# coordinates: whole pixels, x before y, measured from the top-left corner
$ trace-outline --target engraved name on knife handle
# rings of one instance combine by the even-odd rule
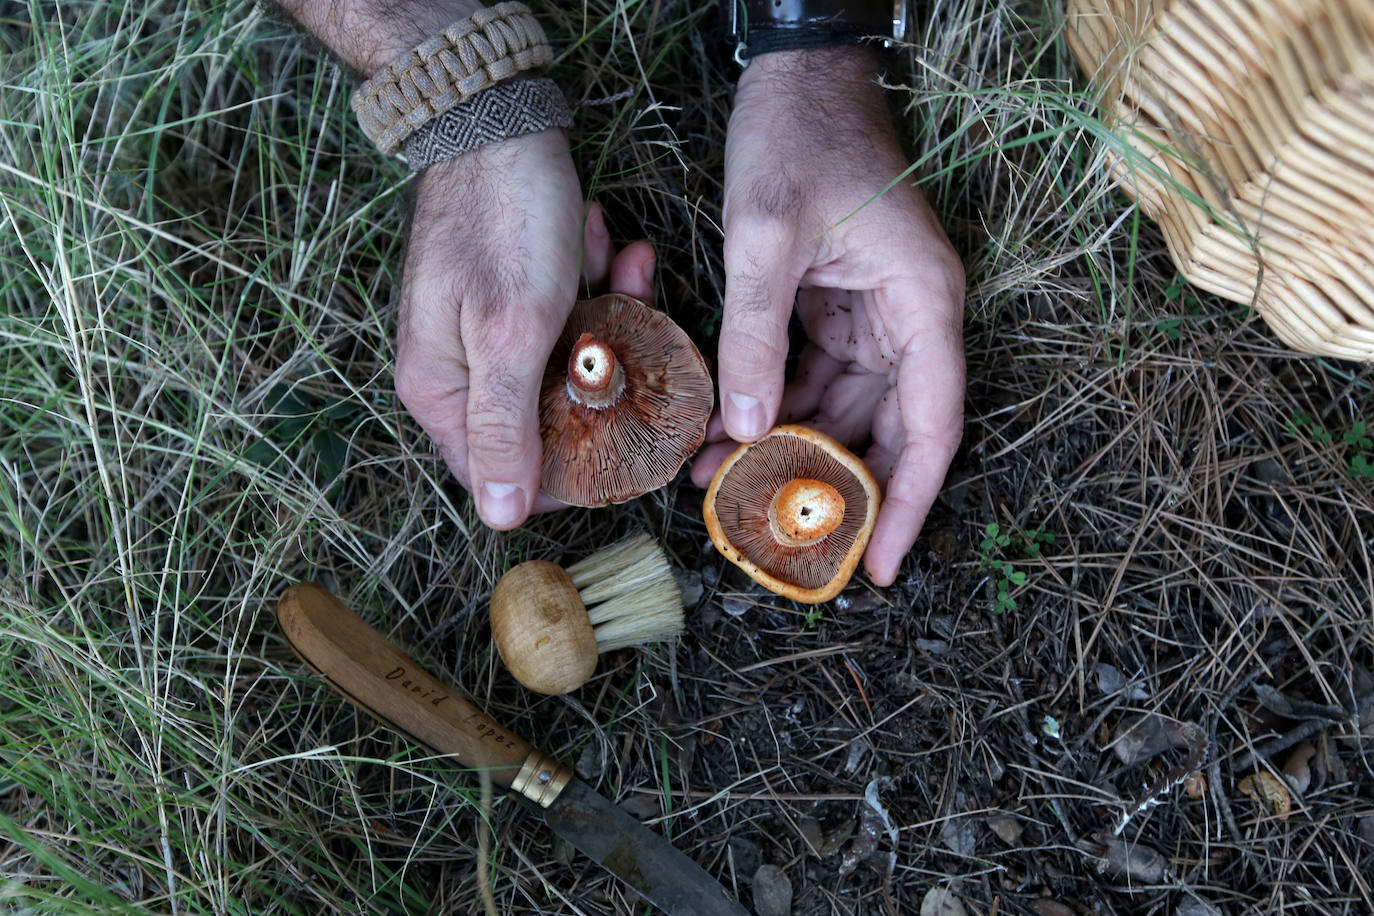
[[[466,700],[455,689],[437,680],[383,637],[329,591],[310,582],[288,587],[278,603],[278,620],[296,654],[338,692],[386,724],[439,754],[450,756],[462,767],[488,771],[494,784],[514,790],[546,808],[567,783],[572,774]]]

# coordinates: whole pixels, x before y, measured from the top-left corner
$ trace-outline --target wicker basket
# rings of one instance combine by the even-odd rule
[[[1121,142],[1113,157],[1113,168],[1150,216],[1160,223],[1179,271],[1196,285],[1237,302],[1253,303],[1281,339],[1300,350],[1349,359],[1374,360],[1374,0],[1068,0],[1067,37],[1082,68],[1093,77],[1103,112]]]

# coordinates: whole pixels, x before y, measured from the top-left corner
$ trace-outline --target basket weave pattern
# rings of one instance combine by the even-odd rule
[[[1254,305],[1281,339],[1300,350],[1349,359],[1374,360],[1374,0],[1068,0],[1067,38],[1082,68],[1094,78],[1104,116],[1124,145],[1125,155],[1113,154],[1113,166],[1126,188],[1161,226],[1177,267],[1188,280],[1223,297]]]

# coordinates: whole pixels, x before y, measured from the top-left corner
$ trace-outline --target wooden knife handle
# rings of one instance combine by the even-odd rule
[[[286,588],[278,604],[278,620],[296,654],[341,694],[388,725],[439,754],[450,756],[466,768],[488,770],[494,785],[513,789],[547,807],[570,778],[568,772],[422,669],[327,590],[309,582]]]

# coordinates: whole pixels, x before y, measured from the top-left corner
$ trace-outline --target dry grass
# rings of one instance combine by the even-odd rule
[[[709,547],[688,482],[619,508],[542,517],[512,536],[488,533],[390,392],[391,299],[405,210],[406,177],[370,154],[346,110],[350,80],[249,6],[166,2],[119,9],[96,3],[4,8],[0,15],[1,410],[7,427],[0,454],[0,898],[12,913],[480,913],[475,851],[491,832],[491,894],[501,913],[642,913],[627,891],[504,801],[483,820],[476,779],[447,772],[328,693],[289,656],[270,611],[283,585],[322,579],[423,662],[659,829],[745,899],[761,862],[786,870],[798,913],[914,913],[931,886],[952,885],[974,912],[1369,912],[1374,906],[1374,767],[1369,748],[1374,659],[1374,481],[1351,472],[1362,446],[1342,440],[1374,417],[1371,370],[1286,352],[1247,311],[1178,286],[1158,234],[1109,186],[1100,163],[1102,137],[1059,36],[1056,5],[932,3],[891,94],[926,189],[969,266],[968,425],[948,486],[896,587],[855,587],[817,614],[750,588]],[[718,324],[720,163],[733,69],[699,5],[613,6],[599,2],[565,11],[553,31],[567,53],[557,76],[579,108],[575,154],[587,188],[606,204],[614,235],[658,244],[663,305],[704,341]],[[614,654],[573,698],[535,698],[512,683],[491,652],[484,607],[494,578],[520,558],[583,556],[637,526],[659,535],[699,596],[678,647]],[[1280,772],[1306,740],[1308,783],[1283,817],[1239,791],[1251,771]],[[1145,716],[1163,716],[1161,752],[1147,755],[1124,731]],[[1199,798],[1173,782],[1193,763],[1183,733],[1204,741]],[[995,561],[1025,575],[998,614]],[[1008,541],[982,547],[990,521]]]

